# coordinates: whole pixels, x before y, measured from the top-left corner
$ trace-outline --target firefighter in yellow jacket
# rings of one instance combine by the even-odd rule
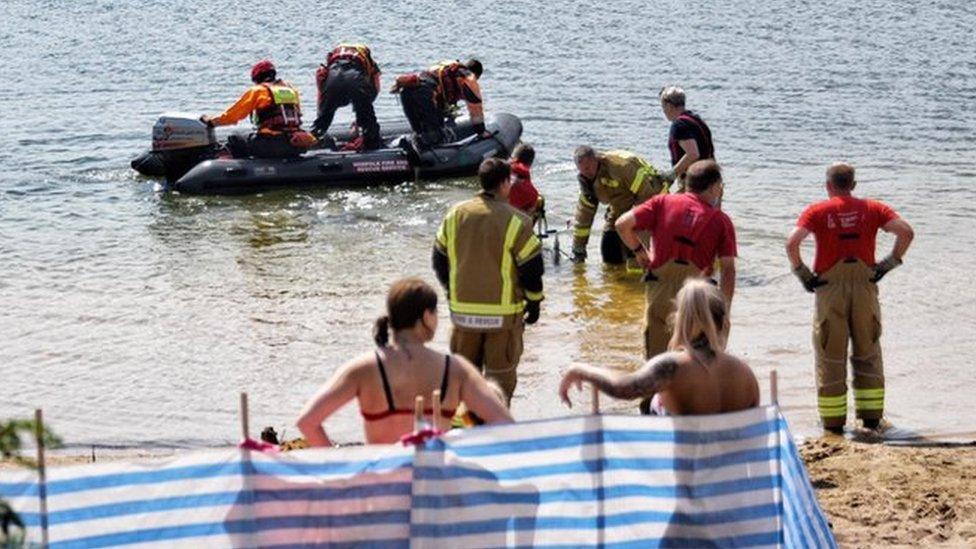
[[[523,349],[522,338],[525,324],[532,324],[538,321],[543,293],[541,243],[533,233],[531,218],[510,206],[507,199],[511,184],[509,165],[500,159],[490,158],[481,163],[478,176],[483,190],[476,197],[452,207],[443,221],[437,234],[432,260],[436,276],[447,291],[453,327],[450,343],[451,351],[468,358],[489,378],[497,381],[510,403],[517,382],[516,369]]]
[[[614,227],[615,221],[630,209],[655,195],[668,192],[669,183],[648,162],[630,152],[622,151],[597,152],[590,146],[579,146],[574,153],[580,187],[580,193],[576,211],[572,260],[577,263],[585,261],[587,254],[586,248],[599,203],[607,204],[604,230],[601,242],[601,254],[605,264],[623,264],[632,254],[623,244]]]

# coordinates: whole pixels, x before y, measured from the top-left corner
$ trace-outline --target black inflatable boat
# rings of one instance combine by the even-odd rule
[[[411,134],[407,122],[382,125],[381,129],[386,148],[365,152],[320,149],[312,150],[294,159],[226,158],[212,128],[208,128],[193,115],[176,113],[161,116],[153,128],[153,148],[132,161],[132,168],[144,175],[167,178],[167,189],[190,194],[244,194],[283,188],[311,187],[316,188],[359,186],[382,183],[397,183],[418,178],[428,180],[440,178],[474,175],[483,159],[491,157],[506,157],[518,142],[522,131],[521,122],[516,116],[504,113],[486,114],[486,126],[492,137],[478,137],[465,117],[452,126],[454,140],[426,150],[411,158],[399,144]],[[340,150],[353,136],[349,132],[332,134]]]

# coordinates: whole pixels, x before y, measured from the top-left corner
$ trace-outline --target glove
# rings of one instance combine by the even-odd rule
[[[648,253],[642,243],[640,242],[636,248],[630,250],[634,255],[635,259],[640,266],[642,268],[646,270],[650,267],[650,262],[648,257]]]
[[[538,320],[540,315],[540,301],[526,300],[524,322],[529,325],[535,324]]]
[[[472,128],[475,134],[483,138],[487,135],[486,127],[483,122],[472,124]]]
[[[587,257],[587,253],[585,249],[574,249],[572,253],[572,257],[569,259],[575,264],[579,264],[584,263]]]
[[[871,282],[876,283],[882,279],[888,272],[901,265],[902,261],[896,258],[892,255],[889,255],[874,266],[874,275],[871,279]]]
[[[213,122],[210,116],[206,115],[201,115],[199,119],[202,123],[203,123],[209,128],[213,128],[214,126]]]
[[[814,274],[805,264],[800,263],[800,265],[793,269],[793,272],[801,282],[806,291],[813,293],[816,288],[827,284],[828,283],[820,279],[818,275]]]

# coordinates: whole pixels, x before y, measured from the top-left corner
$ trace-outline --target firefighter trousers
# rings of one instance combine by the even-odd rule
[[[506,405],[509,405],[517,383],[517,368],[523,349],[523,341],[524,323],[521,316],[517,316],[510,327],[494,330],[483,331],[453,326],[450,342],[450,350],[465,357],[474,364],[487,379],[495,381],[502,389],[506,397]]]
[[[674,301],[677,294],[688,278],[701,276],[701,270],[692,263],[679,260],[672,260],[648,273],[645,279],[645,316],[643,329],[644,349],[644,359],[649,359],[666,351],[673,332],[672,318],[674,311]],[[642,414],[650,414],[650,398],[639,403]]]
[[[816,356],[816,375],[818,391],[818,409],[824,427],[840,427],[845,424],[847,413],[847,376],[848,346],[850,342],[849,358],[853,372],[853,383],[856,417],[863,419],[879,419],[883,416],[884,396],[884,380],[881,345],[881,319],[877,284],[870,282],[874,270],[858,260],[849,259],[838,263],[820,277],[826,284],[816,289],[815,301],[816,305],[813,329],[813,344]]]

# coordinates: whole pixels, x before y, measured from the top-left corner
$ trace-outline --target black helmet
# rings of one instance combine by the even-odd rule
[[[481,62],[477,59],[471,58],[463,64],[468,70],[474,74],[476,78],[480,78],[480,77],[483,72],[483,67]]]

